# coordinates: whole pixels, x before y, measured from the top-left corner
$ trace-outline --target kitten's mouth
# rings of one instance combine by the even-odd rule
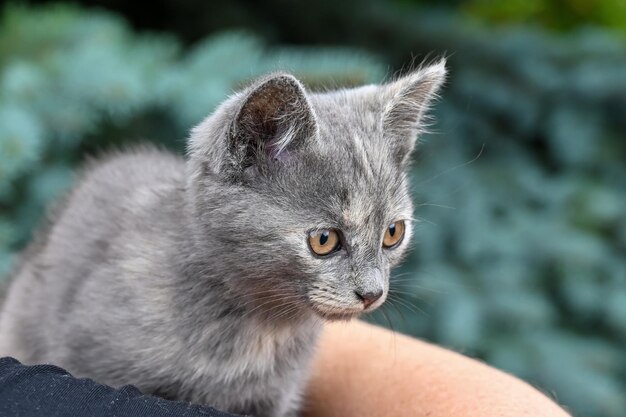
[[[325,320],[336,321],[347,321],[358,316],[363,313],[367,311],[361,308],[341,308],[332,306],[319,305],[311,302],[311,307],[315,313]]]

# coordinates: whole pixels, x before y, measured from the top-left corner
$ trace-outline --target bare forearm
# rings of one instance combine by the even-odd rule
[[[306,405],[308,416],[344,417],[391,416],[395,415],[440,417],[526,417],[568,417],[567,413],[541,393],[522,381],[479,362],[447,350],[361,322],[329,324],[323,335]]]

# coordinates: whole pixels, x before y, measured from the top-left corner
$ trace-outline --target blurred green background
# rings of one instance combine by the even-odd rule
[[[413,252],[396,276],[394,299],[372,319],[401,331],[445,345],[519,375],[557,400],[579,417],[626,417],[626,40],[626,0],[409,1],[357,0],[304,2],[282,0],[198,2],[193,0],[140,2],[105,0],[63,4],[46,2],[14,3],[3,8],[0,20],[0,276],[7,276],[16,255],[29,241],[48,204],[71,185],[75,169],[87,156],[148,139],[182,153],[187,131],[235,89],[257,75],[278,68],[292,71],[312,87],[374,83],[409,69],[429,57],[448,56],[450,79],[435,110],[436,122],[417,153],[412,175],[419,223]]]

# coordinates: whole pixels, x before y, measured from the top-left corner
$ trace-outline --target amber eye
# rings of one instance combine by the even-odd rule
[[[402,241],[405,231],[405,224],[403,220],[402,220],[391,223],[385,232],[383,240],[383,246],[388,249],[397,245]]]
[[[340,239],[337,231],[332,229],[322,229],[310,233],[308,241],[311,249],[315,254],[322,256],[327,255],[340,248]]]

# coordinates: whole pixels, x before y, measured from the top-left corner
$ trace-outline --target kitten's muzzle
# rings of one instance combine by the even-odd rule
[[[358,280],[354,289],[354,293],[357,300],[361,302],[363,306],[363,310],[372,310],[376,308],[384,302],[385,290],[385,278],[381,270],[377,268],[370,268],[370,269],[363,271]]]

